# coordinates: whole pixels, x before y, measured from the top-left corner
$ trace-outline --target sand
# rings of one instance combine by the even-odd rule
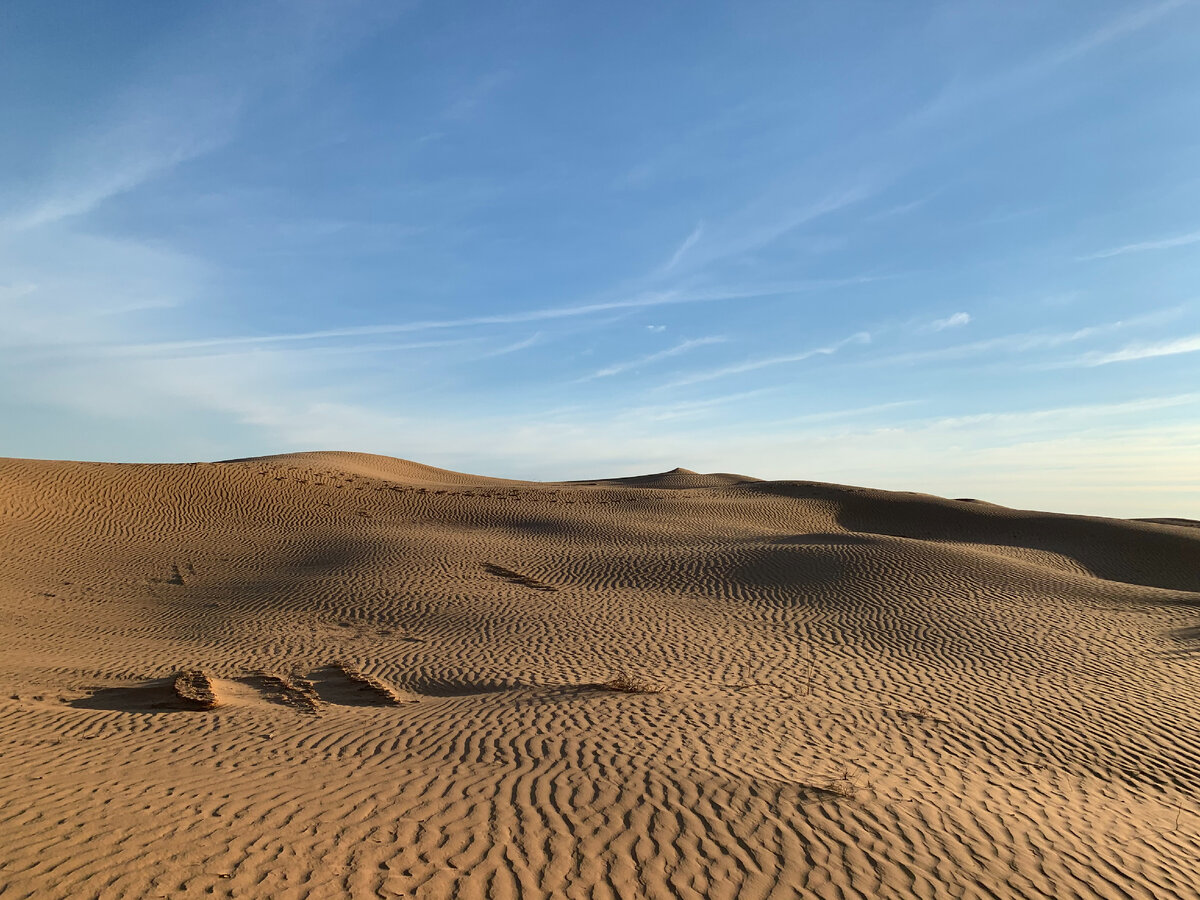
[[[349,453],[305,453],[211,464],[136,465],[0,460],[0,897],[540,898],[1039,897],[1196,898],[1200,875],[1200,529],[1180,523],[1073,517],[923,495],[687,472],[569,484],[515,482],[458,474],[389,458]]]

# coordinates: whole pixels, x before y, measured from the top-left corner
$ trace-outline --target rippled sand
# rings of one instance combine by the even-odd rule
[[[1038,513],[930,496],[686,472],[573,484],[516,482],[469,476],[362,453],[307,453],[213,464],[137,466],[0,459],[0,897],[589,897],[1059,897],[1196,898],[1200,861],[1200,530],[1183,521],[1137,522]]]

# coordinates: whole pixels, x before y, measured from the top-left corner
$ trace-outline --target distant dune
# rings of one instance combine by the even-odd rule
[[[1184,527],[1191,527],[1195,528],[1200,527],[1200,521],[1186,518],[1143,518],[1133,520],[1138,521]]]
[[[1115,520],[1016,510],[973,500],[687,471],[561,484],[482,478],[375,455],[323,452],[172,466],[0,459],[0,897],[528,898],[1049,897],[1196,898],[1200,877],[1200,531],[1191,520]]]

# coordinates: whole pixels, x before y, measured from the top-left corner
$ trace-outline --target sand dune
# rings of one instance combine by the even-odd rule
[[[546,484],[483,478],[361,453],[301,453],[209,464],[130,465],[0,459],[0,897],[566,897],[593,898],[1102,897],[1195,899],[1200,878],[1200,530],[1183,521],[1124,521],[1015,510],[976,501],[681,470],[636,478]]]

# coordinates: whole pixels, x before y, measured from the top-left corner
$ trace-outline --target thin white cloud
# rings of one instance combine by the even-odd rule
[[[1178,312],[1179,308],[1175,307],[1128,319],[1088,326],[1066,332],[1024,332],[928,350],[907,352],[865,361],[866,365],[881,365],[904,364],[971,358],[990,353],[1019,353],[1055,348],[1137,326],[1160,323]]]
[[[661,271],[667,272],[675,268],[691,248],[700,240],[704,230],[704,225],[703,221],[699,221],[683,242],[679,245]]]
[[[614,376],[624,372],[644,367],[666,359],[681,355],[699,347],[724,342],[727,338],[720,336],[711,336],[701,338],[686,340],[670,348],[633,359],[627,360],[613,364],[584,377],[581,381],[585,381]]]
[[[1147,342],[1132,344],[1114,352],[1089,354],[1075,360],[1073,365],[1091,367],[1158,357],[1191,353],[1200,351],[1200,333],[1180,338],[1155,342]]]
[[[889,219],[907,214],[927,204],[946,189],[940,188],[925,195],[904,203],[885,208],[877,212],[863,216],[863,222],[875,222]]]
[[[741,299],[763,298],[865,283],[876,279],[864,276],[851,278],[775,284],[699,292],[667,291],[644,293],[634,297],[572,306],[552,307],[507,313],[446,319],[369,325],[264,335],[249,335],[128,345],[131,351],[139,349],[156,353],[173,349],[187,350],[202,347],[230,346],[335,339],[492,325],[506,325],[580,317],[614,311],[633,310],[671,305],[726,302]]]
[[[508,70],[502,69],[488,73],[477,79],[463,89],[442,114],[442,118],[448,121],[463,121],[471,118],[479,107],[507,83],[512,79],[512,73]]]
[[[761,194],[724,220],[711,223],[700,223],[676,250],[669,261],[650,277],[650,282],[676,270],[699,271],[720,262],[762,249],[792,231],[869,198],[878,190],[877,179],[862,178],[848,186],[818,192],[807,178],[800,185],[786,181]]]
[[[1077,258],[1082,261],[1108,258],[1133,253],[1172,248],[1200,243],[1200,230],[1186,234],[1173,237],[1127,244]]]
[[[48,192],[22,211],[1,221],[0,225],[16,230],[30,229],[87,213],[108,199],[133,189],[183,163],[218,148],[228,141],[241,106],[238,96],[225,94],[198,99],[194,104],[183,104],[192,114],[180,117],[187,125],[164,120],[152,124],[135,119],[112,126],[109,131],[86,140],[71,153],[73,157],[92,157],[92,164],[84,166],[73,161],[53,176],[53,183]],[[156,127],[162,133],[150,134]]]
[[[921,427],[938,428],[958,428],[970,426],[989,425],[1012,427],[1028,427],[1039,426],[1044,423],[1056,423],[1066,419],[1075,420],[1104,418],[1132,414],[1200,403],[1200,392],[1180,394],[1109,403],[1085,404],[1018,411],[992,412],[940,418],[921,423]]]
[[[48,242],[40,231],[15,234],[0,243],[0,270],[14,276],[13,296],[0,298],[0,308],[4,308],[4,322],[0,329],[0,357],[19,349],[92,346],[114,342],[163,318],[157,312],[181,305],[196,293],[205,268],[195,260],[161,246],[64,231]]]
[[[174,352],[163,354],[162,358],[168,360],[204,357],[236,359],[252,355],[273,355],[278,359],[288,358],[293,361],[324,356],[335,357],[342,356],[350,358],[366,354],[382,354],[435,349],[440,350],[447,348],[477,346],[483,342],[483,337],[453,339],[342,345],[292,347],[263,350],[256,348],[216,348],[214,353],[205,348],[181,353]],[[516,351],[531,344],[526,340],[497,350],[481,352],[465,357],[474,360]],[[100,357],[107,356],[137,358],[146,354],[124,353],[121,347],[110,353],[109,348],[99,347],[95,355]],[[73,351],[71,356],[81,359],[87,354]]]
[[[526,338],[507,344],[501,347],[484,353],[475,358],[480,359],[512,354],[539,344],[543,339],[545,335],[541,332],[536,332]]]
[[[1064,46],[1049,54],[1038,64],[1038,68],[1051,68],[1073,60],[1151,25],[1172,12],[1188,4],[1193,0],[1164,0],[1158,3],[1151,4],[1113,19],[1074,42]]]
[[[250,105],[270,90],[285,90],[311,76],[313,70],[342,54],[385,21],[397,15],[400,9],[376,10],[355,4],[315,0],[282,10],[272,3],[245,3],[212,17],[210,21],[166,41],[146,60],[140,82],[98,111],[100,124],[65,145],[49,159],[49,168],[36,193],[0,222],[10,230],[26,230],[85,214],[109,199],[126,192],[229,143]]]
[[[761,208],[762,203],[747,211],[742,218],[751,220],[756,223],[748,227],[740,227],[739,223],[731,223],[739,232],[725,243],[714,258],[723,257],[758,249],[780,238],[785,234],[813,221],[858,203],[872,196],[877,191],[877,185],[871,181],[863,181],[846,188],[829,193],[817,200],[805,202],[780,212],[768,214]],[[774,207],[778,205],[778,198],[773,194],[764,200]]]
[[[928,330],[935,332],[965,326],[971,322],[971,316],[965,312],[957,312],[947,317],[934,320],[928,324]]]
[[[1065,65],[1154,24],[1171,13],[1187,5],[1193,0],[1165,0],[1115,17],[1076,39],[985,79],[959,84],[953,83],[933,101],[908,120],[907,125],[917,126],[976,107],[988,101],[1023,87]]]
[[[682,401],[670,403],[638,406],[622,411],[615,416],[616,420],[641,423],[677,420],[696,417],[711,413],[716,408],[736,402],[743,404],[747,400],[780,391],[784,388],[778,385],[696,400]]]
[[[778,421],[776,424],[793,424],[827,422],[860,417],[912,406],[927,402],[923,400],[905,400],[859,407],[829,410],[801,415]]]
[[[800,353],[750,360],[737,364],[707,371],[694,373],[668,383],[662,388],[674,388],[746,373],[774,366],[796,363],[818,356],[827,356],[835,354],[848,345],[869,343],[871,338],[869,332],[860,332],[828,345],[808,350]]]

